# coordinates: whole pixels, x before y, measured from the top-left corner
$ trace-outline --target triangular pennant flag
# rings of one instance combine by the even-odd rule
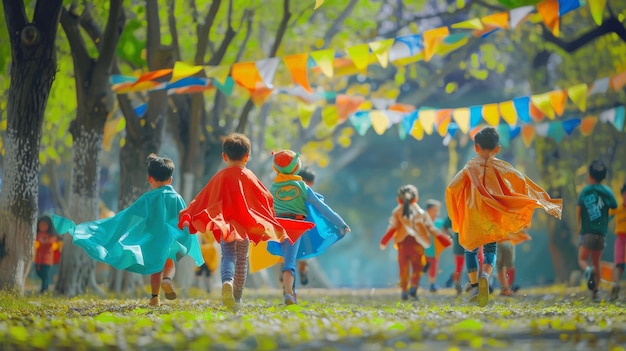
[[[110,151],[112,145],[113,137],[123,130],[124,130],[126,124],[126,120],[121,116],[116,117],[106,121],[104,126],[102,142],[103,142],[103,149],[106,151]],[[137,111],[137,108],[134,109]]]
[[[551,31],[555,36],[559,35],[560,26],[559,19],[559,4],[557,0],[542,0],[537,6],[537,10],[541,16],[544,23]]]
[[[545,115],[534,103],[531,103],[530,106],[530,115],[534,122],[540,122],[544,119]]]
[[[285,56],[283,59],[287,67],[291,74],[293,81],[303,87],[307,92],[311,93],[312,90],[308,82],[307,74],[308,74],[308,53],[303,53],[299,54]]]
[[[559,6],[559,16],[563,17],[562,16],[580,7],[581,5],[579,0],[558,0]]]
[[[370,110],[370,118],[374,131],[379,135],[383,135],[389,126],[389,121],[387,117],[383,111],[376,110],[372,110],[371,112]]]
[[[206,78],[192,77],[185,77],[187,78],[182,78],[175,81],[170,81],[165,88],[169,90],[194,86],[201,86],[208,87],[210,84],[210,80]]]
[[[485,104],[484,106],[483,104],[482,112],[483,118],[489,125],[493,126],[497,126],[500,122],[500,116],[498,108],[498,104]]]
[[[458,125],[456,123],[452,122],[450,122],[448,128],[448,134],[447,132],[446,138],[450,137],[454,137],[459,129]]]
[[[257,85],[257,88],[250,91],[250,97],[253,102],[257,107],[262,106],[265,101],[273,92],[273,90],[264,86],[262,82]]]
[[[423,39],[421,35],[416,34],[414,35],[410,35],[397,37],[395,40],[402,43],[408,47],[410,56],[415,55],[419,53],[423,50]]]
[[[626,117],[626,111],[624,106],[619,106],[615,108],[615,116],[613,124],[618,131],[621,132],[624,130],[624,126]]]
[[[260,78],[255,62],[243,62],[239,63],[232,64],[232,70],[231,75],[233,79],[236,83],[250,91],[254,90],[259,82]]]
[[[589,116],[584,118],[583,118],[580,125],[580,130],[582,135],[585,136],[589,136],[593,131],[598,120],[598,118],[594,116]]]
[[[203,70],[203,66],[190,65],[183,62],[177,61],[174,65],[170,82],[175,82],[181,79],[194,75]]]
[[[346,50],[350,58],[357,69],[362,71],[368,68],[369,62],[369,46],[366,44],[361,44],[349,47]]]
[[[509,134],[510,140],[512,140],[516,138],[521,132],[521,126],[517,125],[513,126],[509,126]]]
[[[267,88],[274,89],[273,81],[280,61],[280,59],[276,57],[264,59],[255,62],[258,72],[263,82]]]
[[[450,124],[452,116],[452,110],[450,109],[440,109],[442,110],[437,110],[436,114],[436,118],[435,125],[437,126],[437,130],[440,136],[444,137],[447,133],[449,124]]]
[[[416,109],[415,106],[406,104],[396,103],[394,104],[389,106],[388,109],[388,110],[397,112],[408,113],[413,111]]]
[[[159,82],[153,82],[153,80],[166,76],[172,73],[172,69],[161,69],[159,70],[158,70],[147,72],[141,75],[133,84],[133,86],[135,86],[141,83],[146,82],[154,83],[159,84]],[[154,84],[148,84],[154,86],[156,85]]]
[[[569,88],[567,92],[569,97],[572,101],[582,112],[586,111],[587,96],[588,88],[587,84],[583,83]]]
[[[414,137],[417,140],[422,140],[424,136],[424,129],[421,123],[414,123],[412,128],[410,132],[410,135]]]
[[[140,118],[142,118],[147,110],[147,103],[143,103],[134,108],[134,111],[136,115]]]
[[[603,14],[606,6],[607,0],[588,0],[590,11],[594,20],[595,23],[599,26],[602,24],[603,20]]]
[[[541,94],[534,95],[530,96],[532,104],[538,108],[542,113],[550,119],[555,120],[555,113],[552,107],[551,97],[550,93]]]
[[[235,83],[232,77],[227,77],[224,83],[223,84],[219,82],[220,81],[216,79],[213,83],[223,94],[227,96],[231,96],[233,92],[235,84]]]
[[[351,96],[343,94],[338,94],[336,97],[335,102],[338,111],[339,123],[343,123],[350,115],[357,111],[360,105],[364,102],[365,98],[361,96]]]
[[[598,117],[601,122],[608,123],[613,123],[615,119],[615,109],[613,108],[611,108],[600,113],[600,114]]]
[[[572,118],[564,120],[563,119],[562,125],[563,129],[567,135],[571,135],[574,130],[581,124],[581,119],[579,118]]]
[[[311,57],[313,58],[324,75],[330,78],[332,78],[334,74],[334,49],[325,49],[323,50],[319,50],[311,52]]]
[[[598,94],[603,94],[607,92],[609,87],[610,82],[610,78],[609,77],[605,77],[597,80],[593,83],[593,87],[589,93],[589,95]]]
[[[623,72],[615,75],[611,77],[611,87],[616,91],[620,91],[626,84],[626,71]]]
[[[552,107],[558,116],[562,116],[564,112],[565,104],[565,103],[567,99],[567,95],[566,91],[560,90],[555,90],[557,91],[550,92],[550,99]]]
[[[471,139],[474,140],[476,134],[482,130],[484,128],[482,127],[476,127],[472,129],[469,134]]]
[[[518,25],[526,19],[530,13],[531,13],[535,10],[535,6],[526,6],[522,7],[519,7],[511,10],[510,12],[510,16],[509,25],[511,29],[515,29]]]
[[[562,121],[553,121],[555,122],[550,122],[548,128],[547,132],[547,136],[551,138],[557,142],[558,143],[560,143],[563,138],[566,134],[564,130]]]
[[[315,3],[314,10],[316,10],[323,4],[325,0],[315,0]]]
[[[213,78],[219,82],[220,84],[224,84],[229,75],[231,69],[231,65],[220,65],[218,66],[205,66],[205,73],[208,78]]]
[[[394,102],[394,100],[382,98],[372,98],[371,101],[376,109],[381,110],[387,110]]]
[[[318,106],[312,104],[298,103],[297,105],[298,113],[300,117],[300,121],[303,128],[307,129],[309,127],[311,119]]]
[[[327,105],[329,106],[325,106],[322,110],[322,120],[327,127],[332,128],[336,126],[339,120],[338,112],[336,106],[334,105]]]
[[[384,112],[387,117],[389,121],[390,125],[399,124],[402,120],[404,115],[403,113],[390,110],[386,110],[388,111],[384,111]]]
[[[427,134],[430,135],[433,133],[434,124],[436,117],[436,111],[431,109],[420,109],[418,115],[418,120]]]
[[[109,81],[111,85],[115,85],[125,83],[134,83],[137,79],[137,77],[120,75],[111,75],[109,79]]]
[[[449,35],[449,27],[438,27],[440,28],[435,28],[427,31],[423,33],[424,47],[424,57],[425,61],[429,61],[432,57],[436,51],[436,49],[439,44],[445,36]]]
[[[405,44],[400,42],[395,42],[390,49],[388,54],[389,60],[395,65],[405,65],[412,62],[415,57],[423,56],[421,55],[411,55],[411,51],[409,47]]]
[[[513,101],[507,101],[499,104],[499,112],[501,116],[505,121],[507,124],[511,126],[516,125],[518,116],[514,105]]]
[[[479,30],[483,30],[484,28],[483,24],[479,18],[475,18],[469,20],[457,23],[451,25],[451,28],[456,29],[466,29]]]
[[[518,98],[514,98],[513,101],[519,120],[525,123],[531,123],[530,108],[530,97],[520,97]]]
[[[387,39],[383,40],[369,43],[369,46],[375,55],[382,67],[386,68],[388,64],[389,58],[389,50],[394,43],[394,39]]]
[[[364,136],[367,132],[371,125],[371,121],[369,115],[369,111],[358,111],[350,116],[349,119],[351,123],[359,135]]]
[[[417,119],[418,115],[418,110],[415,110],[410,113],[406,114],[405,114],[402,120],[402,124],[405,130],[410,132],[412,130],[413,126],[413,125]]]
[[[509,22],[509,12],[501,12],[497,13],[483,17],[481,20],[483,24],[488,27],[507,29]]]
[[[500,145],[505,148],[508,148],[510,145],[510,141],[509,126],[504,124],[501,124],[497,126],[497,130],[500,137],[499,139],[500,141]]]
[[[458,109],[454,109],[453,114],[454,121],[455,121],[462,133],[466,134],[469,132],[470,126],[470,112],[469,108],[456,108]]]
[[[535,127],[531,125],[526,125],[522,127],[522,129],[521,133],[524,144],[527,148],[529,148],[534,138],[535,132]]]
[[[398,135],[401,141],[405,140],[407,135],[407,131],[402,123],[401,123],[399,124],[398,125]]]
[[[475,127],[479,125],[482,121],[483,120],[482,113],[482,106],[476,105],[478,106],[472,106],[469,108],[470,114],[470,129]]]

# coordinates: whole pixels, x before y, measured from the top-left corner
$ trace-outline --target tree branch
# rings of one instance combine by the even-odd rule
[[[102,31],[99,25],[96,21],[93,16],[93,4],[90,2],[85,2],[85,9],[79,19],[81,27],[82,27],[92,40],[98,51],[100,54],[102,47]]]
[[[355,6],[358,0],[350,0],[350,3],[344,8],[339,16],[335,20],[324,35],[324,43],[323,48],[327,48],[331,40],[336,34],[340,32],[345,21],[349,17]]]
[[[76,13],[77,9],[73,3],[70,7],[69,11],[64,8],[63,7],[60,22],[68,40],[72,55],[74,59],[75,74],[81,76],[86,74],[87,63],[91,62],[92,60],[87,50],[86,45],[80,32],[79,26],[80,16]]]
[[[95,72],[108,76],[110,73],[112,63],[116,53],[116,48],[125,25],[125,17],[123,7],[122,0],[110,0],[109,13],[102,41],[102,47],[94,69]]]
[[[180,60],[181,58],[180,48],[177,29],[176,25],[177,25],[176,19],[174,15],[175,11],[175,6],[176,0],[170,0],[169,6],[168,17],[168,25],[172,39],[172,45],[174,52],[175,60]]]
[[[159,48],[161,44],[161,37],[160,33],[161,27],[159,15],[159,5],[157,0],[146,0],[146,9],[147,31],[147,41],[146,48],[148,51],[146,56],[150,56],[154,53],[149,51],[155,50]]]
[[[130,135],[129,138],[132,138],[134,140],[138,139],[140,132],[140,119],[135,112],[128,94],[118,94],[117,97],[119,105],[120,110],[121,110],[126,122],[126,133]]]
[[[33,17],[32,23],[36,25],[42,32],[55,38],[57,30],[62,7],[63,7],[63,0],[50,0],[48,1],[37,1]],[[24,2],[22,0],[18,0],[19,4]],[[16,0],[12,0],[12,2],[16,2]],[[5,5],[5,12],[6,10],[6,3]]]
[[[16,50],[19,46],[20,38],[20,34],[23,28],[27,25],[28,21],[25,10],[24,3],[22,0],[17,1],[15,0],[2,0],[3,2],[5,20],[10,38],[14,59]]]
[[[542,24],[543,34],[543,38],[547,41],[556,45],[568,53],[574,52],[600,37],[610,33],[616,33],[622,41],[626,43],[626,29],[620,21],[615,17],[611,17],[604,20],[600,26],[588,31],[575,39],[568,42],[554,36],[550,30],[546,26]]]
[[[237,33],[232,26],[232,15],[233,5],[232,0],[229,1],[228,20],[228,27],[224,37],[218,49],[212,56],[211,60],[206,64],[211,65],[218,65],[222,60],[225,55],[228,48],[230,44],[236,35]]]
[[[244,53],[246,49],[246,45],[249,40],[251,36],[252,32],[253,19],[254,15],[252,11],[246,9],[244,12],[244,17],[247,17],[246,34],[243,41],[240,46],[238,52],[236,56],[235,62],[239,62],[243,56]]]
[[[210,32],[212,28],[218,11],[221,4],[221,0],[213,0],[208,12],[204,19],[204,23],[197,26],[197,36],[198,40],[196,48],[195,62],[194,63],[198,65],[203,64],[205,55],[206,55],[206,50],[210,42],[209,37]]]

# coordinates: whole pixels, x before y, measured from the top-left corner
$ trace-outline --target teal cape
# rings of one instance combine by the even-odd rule
[[[316,225],[304,233],[300,238],[300,243],[296,259],[305,259],[314,257],[319,255],[326,251],[329,247],[344,237],[339,228],[336,226],[321,213],[319,209],[307,201],[305,205],[307,213],[305,221],[312,222]],[[281,243],[274,241],[268,241],[267,248],[268,252],[276,256],[283,256],[283,252]],[[323,195],[314,192],[314,193],[323,203]]]
[[[178,213],[187,206],[183,199],[172,187],[168,185],[149,191],[138,198],[134,203],[111,218],[101,219],[89,222],[81,223],[77,225],[67,218],[53,215],[53,223],[58,233],[69,233],[73,238],[73,244],[82,248],[92,258],[110,265],[118,269],[146,275],[162,271],[167,259],[178,260],[186,255],[191,256],[197,266],[204,264],[197,236],[190,234],[187,228],[182,230],[178,228]]]

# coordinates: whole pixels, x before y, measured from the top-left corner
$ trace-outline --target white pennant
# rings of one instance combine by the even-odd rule
[[[381,98],[372,98],[371,100],[374,106],[377,110],[387,110],[389,106],[395,102],[392,100]]]
[[[593,83],[593,86],[589,94],[590,95],[599,93],[602,94],[606,93],[609,87],[610,82],[610,78],[609,77],[605,77],[597,80]]]
[[[255,62],[258,72],[267,88],[274,89],[273,82],[277,69],[280,59],[276,57],[272,58],[269,58],[261,60]]]
[[[390,49],[388,54],[389,56],[389,61],[392,62],[402,59],[407,58],[411,56],[411,52],[407,45],[404,44],[400,42],[395,42]]]
[[[615,108],[613,108],[608,110],[607,110],[600,113],[599,117],[600,121],[607,123],[609,122],[613,124],[614,124],[615,120]]]
[[[547,123],[543,122],[545,123],[540,123],[535,125],[536,134],[540,136],[545,137],[548,135],[549,123]]]
[[[535,10],[535,6],[526,6],[522,7],[516,8],[510,11],[510,28],[515,29],[524,18],[528,15]]]

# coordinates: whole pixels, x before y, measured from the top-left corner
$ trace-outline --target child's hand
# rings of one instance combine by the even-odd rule
[[[345,226],[347,227],[344,227],[341,231],[342,235],[344,235],[350,232],[351,231],[349,227]]]
[[[385,250],[386,249],[386,245],[382,244],[380,244],[380,250]]]
[[[191,216],[187,213],[186,213],[181,216],[180,215],[178,227],[182,230],[183,229],[190,226]]]

